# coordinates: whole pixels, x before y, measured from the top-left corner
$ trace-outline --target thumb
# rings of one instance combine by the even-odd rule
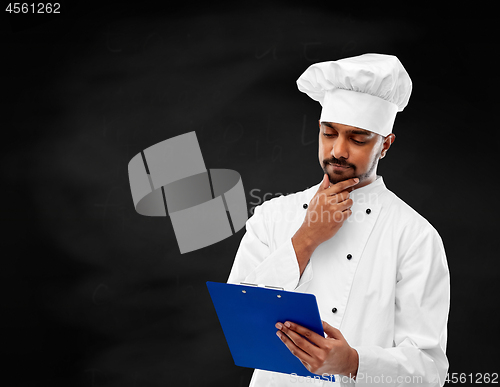
[[[343,336],[339,330],[333,327],[326,322],[324,321],[322,321],[323,325],[323,329],[324,331],[328,336],[328,338],[341,339],[343,338]]]
[[[325,173],[323,177],[323,179],[318,190],[318,191],[327,189],[330,185],[330,183],[329,179],[328,174]]]

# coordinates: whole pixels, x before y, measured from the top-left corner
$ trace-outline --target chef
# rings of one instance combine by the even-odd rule
[[[385,157],[396,138],[392,131],[396,113],[405,109],[411,93],[412,83],[407,72],[395,55],[366,54],[355,57],[311,65],[297,80],[298,89],[320,103],[322,107],[319,123],[319,161],[324,173],[321,183],[303,191],[269,200],[258,206],[246,224],[246,231],[236,255],[228,282],[264,284],[316,295],[325,333],[324,338],[291,321],[276,322],[277,338],[318,378],[308,378],[255,369],[250,386],[290,386],[307,383],[311,385],[404,386],[443,386],[448,368],[446,353],[447,323],[449,308],[449,273],[444,249],[440,236],[430,223],[388,189],[382,177],[377,175],[378,161]]]

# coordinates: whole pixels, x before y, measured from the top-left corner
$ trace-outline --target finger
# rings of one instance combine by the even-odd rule
[[[300,361],[304,366],[305,367],[306,367],[309,371],[310,367],[309,363],[308,363],[304,361],[299,359]]]
[[[352,199],[349,198],[344,201],[340,203],[338,203],[338,210],[343,211],[344,211],[351,208],[354,203]]]
[[[285,334],[282,331],[278,330],[276,334],[286,346],[293,355],[296,356],[305,366],[304,362],[309,364],[314,360],[312,356],[311,356],[306,352],[304,351],[299,347]]]
[[[343,336],[341,332],[337,328],[333,327],[326,322],[322,320],[324,332],[328,335],[329,338],[338,339],[343,339]]]
[[[331,204],[330,208],[330,212],[332,212],[334,214],[343,212],[352,208],[353,203],[352,199],[346,199],[346,200],[339,203],[335,203]]]
[[[287,330],[286,328],[282,328],[281,332],[285,334],[296,346],[306,353],[312,357],[318,356],[319,347],[307,340],[306,338],[291,330]]]
[[[349,199],[350,195],[348,191],[343,191],[339,193],[324,191],[322,192],[318,192],[313,198],[310,203],[311,208],[314,204],[318,203],[323,205],[327,204],[331,205],[335,205],[344,202]]]
[[[290,337],[290,334],[294,337],[300,338],[301,337],[308,339],[306,340],[302,339],[301,342],[308,343],[303,345],[307,347],[307,344],[313,343],[319,347],[324,342],[324,337],[319,335],[311,330],[300,325],[289,321],[286,321],[282,326],[281,330],[285,333]],[[294,332],[292,333],[289,334],[289,332]]]
[[[350,209],[345,209],[347,210],[341,211],[339,210],[326,213],[321,217],[321,221],[325,223],[330,223],[332,222],[336,224],[340,224],[347,220],[352,213]]]
[[[352,214],[352,210],[350,209],[351,208],[347,209],[343,211],[342,212],[343,216],[342,221],[344,221],[348,219]]]
[[[341,211],[336,211],[332,214],[330,219],[328,219],[337,223],[342,223],[348,219],[352,214],[352,211],[349,207],[348,209]]]
[[[325,190],[333,193],[339,193],[345,190],[350,187],[352,187],[359,183],[359,179],[357,178],[352,178],[350,179],[344,180],[330,186],[331,187]]]
[[[339,203],[349,199],[350,195],[348,191],[343,191],[339,193],[331,193],[329,197],[328,198],[329,203],[332,204]]]
[[[319,187],[317,192],[323,191],[324,190],[328,188],[329,188],[330,184],[329,178],[327,174],[326,173],[323,175],[323,179]]]

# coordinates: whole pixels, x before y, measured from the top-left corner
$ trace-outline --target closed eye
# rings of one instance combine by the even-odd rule
[[[353,139],[352,141],[356,144],[361,145],[365,144],[365,142],[358,141]]]

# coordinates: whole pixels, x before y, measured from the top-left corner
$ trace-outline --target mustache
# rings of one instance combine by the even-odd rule
[[[356,166],[353,164],[349,163],[344,159],[338,159],[332,156],[332,158],[323,160],[323,163],[325,166],[330,163],[331,164],[333,164],[345,167],[349,167],[355,169],[356,169]]]

